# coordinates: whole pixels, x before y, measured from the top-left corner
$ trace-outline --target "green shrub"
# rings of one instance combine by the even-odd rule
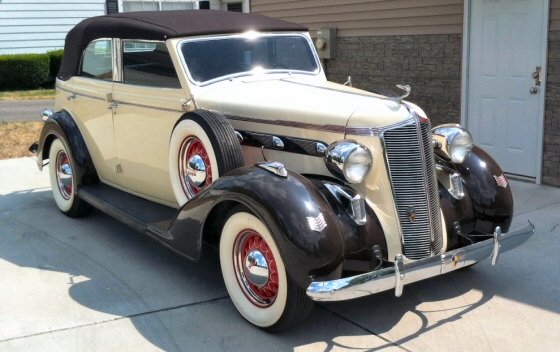
[[[38,88],[43,83],[47,81],[49,73],[49,56],[45,54],[15,54],[11,55],[0,55],[0,90],[17,90]]]
[[[47,54],[48,55],[50,60],[49,71],[49,82],[54,83],[55,80],[59,70],[64,50],[63,49],[59,49],[59,50],[48,51]]]

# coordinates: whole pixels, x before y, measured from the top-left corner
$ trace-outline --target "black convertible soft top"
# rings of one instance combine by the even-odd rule
[[[140,39],[151,40],[165,40],[169,38],[178,37],[217,34],[238,33],[250,30],[261,31],[307,31],[307,28],[300,25],[256,14],[252,14],[212,10],[179,10],[177,11],[152,11],[123,13],[89,18],[79,23],[67,34],[65,43],[64,54],[58,75],[59,79],[66,80],[78,73],[81,56],[83,51],[92,40],[103,38]]]

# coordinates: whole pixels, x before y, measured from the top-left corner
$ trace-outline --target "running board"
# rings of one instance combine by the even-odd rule
[[[89,204],[119,221],[131,227],[136,231],[156,237],[161,237],[168,240],[173,239],[167,231],[172,221],[176,216],[178,210],[138,197],[104,184],[101,183],[93,185],[85,186],[79,189],[78,196]]]

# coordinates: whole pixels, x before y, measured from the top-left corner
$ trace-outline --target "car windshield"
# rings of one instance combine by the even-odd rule
[[[318,72],[318,65],[308,40],[305,36],[293,34],[295,35],[252,35],[220,37],[200,39],[186,41],[182,44],[181,48],[191,79],[199,84],[225,77],[244,75],[266,72],[297,72],[313,74]]]

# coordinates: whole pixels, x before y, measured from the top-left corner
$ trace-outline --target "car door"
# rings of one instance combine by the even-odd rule
[[[65,109],[73,116],[83,136],[97,171],[102,181],[111,184],[116,183],[119,175],[116,169],[118,164],[118,158],[115,140],[112,111],[109,109],[114,77],[114,55],[113,40],[105,38],[92,41],[83,52],[80,73],[67,81],[58,81],[57,86],[57,110]]]
[[[115,130],[121,173],[119,185],[140,196],[171,206],[177,206],[169,178],[169,140],[175,124],[184,113],[181,108],[185,98],[185,94],[181,87],[169,53],[164,42],[132,40],[123,40],[121,45],[122,51],[122,80],[114,84],[112,98],[117,107],[113,110],[114,116]]]

